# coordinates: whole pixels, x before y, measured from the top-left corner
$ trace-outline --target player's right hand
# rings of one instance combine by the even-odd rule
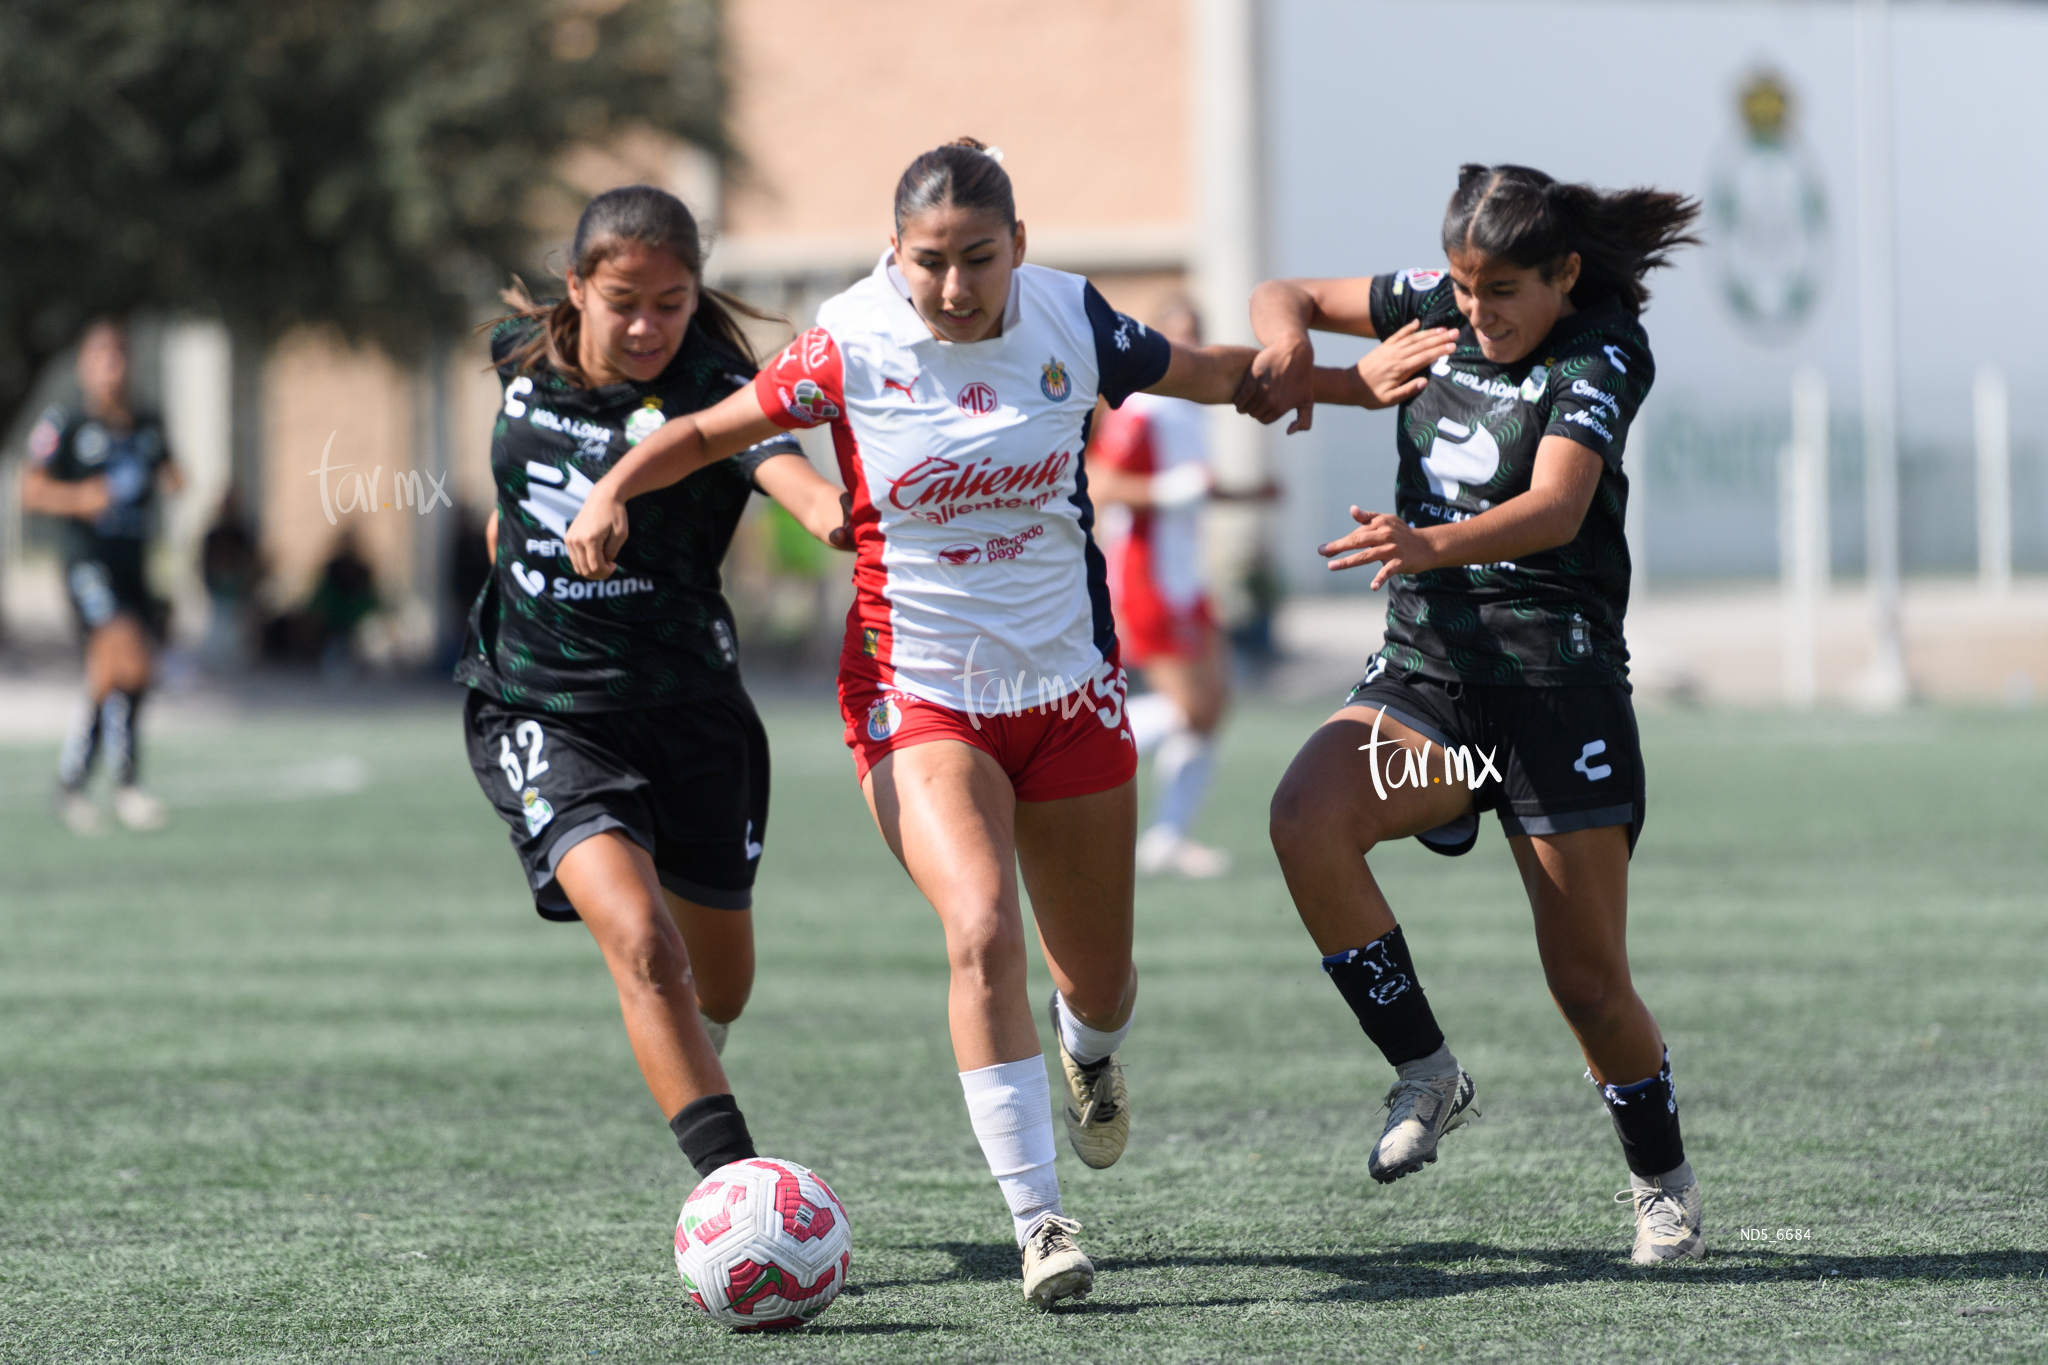
[[[585,579],[607,579],[615,571],[617,554],[627,539],[629,527],[626,509],[600,488],[591,493],[573,521],[564,539],[573,571]]]
[[[1309,430],[1313,421],[1314,350],[1305,335],[1266,347],[1253,360],[1235,398],[1236,409],[1268,425],[1292,410],[1297,416],[1287,429],[1288,434]]]
[[[1420,393],[1427,386],[1429,367],[1455,351],[1457,334],[1452,328],[1438,328],[1422,331],[1417,320],[1409,322],[1367,353],[1356,368],[1372,399],[1362,406],[1374,409],[1397,405]]]
[[[74,514],[77,518],[89,520],[96,518],[110,506],[112,500],[106,476],[98,475],[76,483],[73,498]]]

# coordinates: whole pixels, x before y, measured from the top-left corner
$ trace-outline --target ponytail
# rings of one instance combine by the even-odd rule
[[[698,224],[686,206],[674,196],[652,186],[639,185],[610,190],[593,198],[580,217],[571,244],[569,273],[586,281],[600,264],[629,242],[669,251],[699,279],[699,303],[690,325],[753,365],[758,359],[737,317],[743,316],[761,321],[787,321],[703,284],[704,247]],[[533,334],[503,362],[518,374],[545,362],[567,381],[580,387],[586,382],[578,364],[581,313],[568,298],[536,304],[517,277],[502,296],[514,311],[485,325],[491,327],[508,321],[536,323]]]
[[[1608,192],[1580,183],[1563,183],[1540,171],[1521,165],[1463,165],[1443,223],[1442,244],[1447,254],[1470,251],[1539,270],[1548,281],[1570,253],[1580,256],[1580,273],[1570,295],[1574,306],[1584,308],[1613,298],[1631,315],[1639,315],[1651,296],[1642,279],[1651,270],[1668,265],[1672,249],[1701,242],[1688,231],[1700,213],[1699,201],[1679,194],[1647,188]]]

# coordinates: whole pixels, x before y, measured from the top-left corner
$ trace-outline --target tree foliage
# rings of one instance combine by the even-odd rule
[[[61,0],[5,0],[0,18],[0,427],[5,430],[38,370],[92,316],[149,307],[220,315],[241,332],[269,337],[298,322],[326,322],[402,353],[471,316],[477,298],[527,260],[534,245],[531,208],[567,147],[636,123],[725,151],[716,0]]]

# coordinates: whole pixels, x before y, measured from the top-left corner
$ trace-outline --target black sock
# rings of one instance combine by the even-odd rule
[[[1363,1030],[1393,1066],[1429,1056],[1444,1045],[1445,1039],[1426,1000],[1399,926],[1368,945],[1323,957],[1323,967],[1355,1013]]]
[[[758,1156],[744,1119],[732,1094],[712,1094],[691,1102],[670,1120],[670,1125],[684,1154],[700,1176],[707,1176],[724,1165]]]
[[[101,730],[106,748],[108,765],[118,786],[135,785],[139,766],[139,743],[136,728],[144,691],[117,689],[110,692],[101,709]]]
[[[88,697],[83,699],[66,736],[59,758],[58,777],[61,788],[69,793],[84,788],[101,743],[101,705]]]
[[[1599,1085],[1622,1146],[1627,1164],[1632,1174],[1646,1178],[1663,1175],[1683,1165],[1685,1158],[1667,1049],[1660,1072],[1650,1078],[1624,1086]]]

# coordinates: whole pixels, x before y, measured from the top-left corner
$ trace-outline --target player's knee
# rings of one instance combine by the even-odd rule
[[[1347,804],[1290,771],[1276,791],[1269,807],[1269,837],[1283,866],[1326,856],[1333,845],[1362,853],[1369,851],[1376,839],[1360,837]]]
[[[750,995],[750,982],[737,989],[727,982],[708,987],[701,979],[697,983],[699,1011],[713,1023],[730,1024],[741,1016]]]
[[[1021,922],[998,916],[991,916],[953,929],[947,935],[949,964],[954,981],[988,990],[999,989],[1021,973],[1025,948]]]
[[[1562,971],[1550,973],[1549,988],[1559,1010],[1574,1027],[1580,1029],[1598,1029],[1611,1023],[1628,1009],[1633,999],[1632,988],[1626,979],[1615,979],[1606,973],[1594,971]]]
[[[691,980],[688,956],[679,934],[657,922],[633,928],[613,945],[608,955],[621,988],[643,993],[664,995],[695,986]]]

